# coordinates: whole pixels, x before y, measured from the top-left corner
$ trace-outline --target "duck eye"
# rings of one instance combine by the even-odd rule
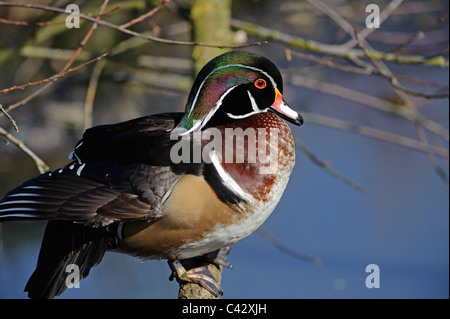
[[[260,89],[264,89],[267,85],[266,81],[263,79],[259,79],[255,81],[254,84],[256,87],[256,88]]]

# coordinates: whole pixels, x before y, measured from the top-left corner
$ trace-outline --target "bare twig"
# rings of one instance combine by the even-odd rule
[[[21,21],[13,20],[9,20],[2,18],[0,18],[0,23],[7,24],[9,24],[17,26],[29,26],[31,25],[40,27],[44,26],[59,25],[64,24],[67,22],[65,21],[53,21],[35,22]],[[115,11],[119,10],[122,6],[116,6],[116,7],[112,9],[109,11],[97,16],[97,18],[104,16],[110,15]],[[92,16],[91,14],[87,14],[88,16]]]
[[[335,10],[321,0],[306,0],[317,9],[327,16],[348,34],[353,37],[353,31],[354,27]]]
[[[73,56],[66,64],[60,72],[60,73],[66,71],[72,65],[79,54],[80,54],[87,42],[90,38],[93,32],[97,27],[97,23],[94,23],[89,30],[83,39],[80,43],[77,50]],[[96,20],[99,20],[98,19],[104,11],[106,7],[109,2],[109,0],[105,0],[102,5],[97,16]]]
[[[331,168],[330,162],[324,162],[321,160],[307,148],[305,144],[298,139],[299,138],[294,137],[295,145],[298,148],[315,164],[321,168],[327,173],[338,180],[348,185],[354,189],[361,192],[365,193],[366,189],[359,185],[349,178],[339,173]]]
[[[317,268],[322,268],[322,264],[320,259],[317,257],[310,256],[299,252],[285,245],[281,242],[267,230],[264,226],[260,226],[257,230],[257,231],[261,236],[278,249],[283,252],[297,259],[308,262],[313,262]]]
[[[380,14],[380,25],[402,4],[403,0],[392,0],[384,9]],[[359,32],[359,41],[361,41],[367,38],[370,34],[376,30],[376,28],[366,28]],[[357,44],[358,40],[354,37],[352,35],[352,39],[342,45],[344,47],[350,48],[355,46]]]
[[[421,97],[426,99],[449,98],[449,93],[435,94],[428,94],[407,89],[400,85],[397,79],[401,79],[404,81],[443,88],[448,90],[448,86],[438,83],[423,81],[419,79],[411,78],[398,75],[391,75],[377,62],[369,57],[376,68],[364,68],[338,64],[334,60],[321,58],[314,55],[306,54],[299,52],[294,52],[289,49],[286,49],[286,55],[290,57],[288,60],[294,55],[300,58],[306,59],[346,72],[350,72],[367,75],[379,75],[388,79],[394,87],[406,93],[417,97]],[[361,44],[362,49],[367,53],[367,48]]]
[[[449,152],[447,149],[425,143],[409,138],[395,134],[372,128],[366,126],[356,125],[340,120],[321,115],[302,112],[302,114],[308,122],[351,132],[355,132],[359,134],[381,140],[402,146],[415,150],[423,152],[429,152],[445,159],[449,159]]]
[[[429,150],[428,149],[425,153],[429,162],[434,170],[444,183],[447,186],[449,186],[449,182],[448,177],[444,169],[440,166],[435,157],[433,153]],[[428,145],[428,142],[425,131],[422,126],[416,124],[416,128],[420,142],[424,144]]]
[[[295,52],[289,49],[286,49],[286,55],[290,57],[288,60],[292,60],[292,55],[302,59],[306,59],[341,71],[365,75],[381,75],[379,71],[374,68],[368,68],[356,67],[348,65],[344,65],[337,63],[333,60],[329,58],[321,58],[314,55],[300,52]],[[398,80],[411,83],[418,84],[424,86],[431,86],[442,89],[449,90],[449,86],[438,82],[432,82],[410,77],[397,74],[395,76]]]
[[[39,172],[43,173],[49,170],[49,166],[33,152],[20,140],[16,138],[9,133],[7,131],[0,127],[0,136],[7,141],[10,141],[31,158],[34,162]],[[41,93],[42,89],[48,87],[55,80],[64,76],[69,73],[77,70],[91,63],[99,60],[108,54],[106,53],[75,68],[66,70],[65,72],[59,73],[49,78],[39,81],[39,83],[30,83],[26,86],[32,85],[39,84],[47,82],[46,87],[42,87],[41,90],[37,90]],[[4,113],[7,118],[9,114],[2,108],[3,115]],[[7,109],[12,109],[11,106]],[[16,130],[18,130],[17,125],[16,126]]]
[[[370,55],[368,49],[359,39],[359,34],[355,29],[355,38],[359,47],[363,50],[367,57],[376,68],[379,72],[376,74],[388,79],[393,87],[409,95],[410,95],[427,99],[431,99],[448,98],[449,94],[448,93],[436,94],[428,94],[420,92],[416,92],[408,89],[401,85],[398,80],[396,76],[390,72],[387,68],[383,66],[374,58]]]
[[[63,77],[69,73],[73,72],[86,66],[87,65],[97,61],[108,55],[108,53],[104,53],[104,54],[100,56],[86,62],[76,67],[67,69],[66,71],[62,72],[60,72],[48,78],[38,81],[34,82],[30,82],[19,86],[14,86],[6,89],[0,90],[0,94],[2,93],[6,93],[15,90],[22,90],[30,86],[32,86],[50,82]],[[7,110],[12,110],[11,105]]]
[[[339,85],[316,80],[311,78],[298,75],[289,75],[286,79],[295,85],[299,85],[329,94],[340,96],[340,97],[355,101],[381,111],[396,115],[415,123],[419,123],[425,127],[428,130],[442,137],[448,142],[449,140],[449,131],[444,127],[435,122],[424,117],[414,108],[406,108],[388,101],[361,92],[355,91]]]
[[[107,62],[108,61],[104,59],[98,61],[94,68],[90,79],[88,88],[86,96],[85,107],[84,105],[85,121],[84,125],[86,130],[92,126],[92,117],[93,105],[97,89],[98,81],[100,77],[101,73]]]
[[[293,55],[301,59],[306,59],[317,63],[326,66],[339,70],[346,72],[350,72],[354,73],[367,75],[372,74],[373,70],[369,68],[356,67],[348,65],[342,65],[337,63],[330,58],[322,58],[315,56],[317,55],[308,54],[300,52],[295,52],[287,48],[285,51],[288,60],[291,61]]]
[[[19,129],[16,122],[8,113],[3,107],[0,103],[0,111],[9,119],[17,133],[19,130]]]
[[[44,173],[49,170],[49,166],[32,151],[20,140],[16,138],[9,133],[1,127],[0,128],[0,137],[2,137],[11,142],[15,145],[22,151],[30,157],[34,162],[38,170],[41,174]]]
[[[409,45],[413,42],[418,38],[424,36],[425,36],[425,32],[439,24],[444,22],[445,21],[449,18],[449,14],[447,13],[441,16],[440,16],[438,20],[430,22],[429,24],[415,33],[399,45],[393,48],[388,51],[389,53],[393,53],[401,51],[404,48]]]
[[[373,60],[376,59],[369,54],[369,50],[373,51],[373,49],[367,41],[363,38],[358,36],[356,29],[344,18],[336,11],[332,8],[327,5],[320,0],[307,0],[329,17],[349,34],[352,38],[352,43],[350,43],[350,47],[352,47],[357,43],[364,46],[363,51],[367,58]],[[400,5],[403,0],[392,0],[383,12],[383,21]],[[406,94],[401,90],[395,90],[398,97],[402,101],[404,105],[403,107],[413,107],[412,103]],[[392,75],[392,73],[388,67],[381,61],[383,59],[379,58],[380,62],[377,68],[383,72],[388,75]],[[358,60],[353,57],[349,58],[355,63],[359,64],[363,62]],[[373,31],[366,28],[367,35]],[[344,45],[343,47],[350,48]],[[380,23],[382,22],[380,16]]]
[[[65,65],[58,74],[61,74],[67,71],[82,51],[85,45],[91,36],[93,32],[97,25],[93,24],[83,39],[80,43],[76,51],[69,61]],[[20,106],[24,105],[33,98],[39,95],[49,87],[57,80],[61,77],[55,77],[54,79],[44,85],[27,97],[13,104],[6,108],[6,111],[10,111]],[[109,0],[105,0],[101,7],[98,15],[101,15],[108,4]],[[96,59],[90,61],[94,62],[98,59],[97,57]],[[0,5],[2,3],[0,0]],[[102,56],[98,58],[100,58],[104,56]]]
[[[145,14],[142,15],[124,24],[120,25],[121,28],[127,28],[135,24],[143,21],[148,18],[152,16],[156,13],[163,7],[164,3],[162,1],[162,3]]]
[[[341,46],[326,44],[311,40],[307,40],[298,36],[293,36],[279,31],[264,27],[248,22],[240,21],[242,20],[232,19],[231,24],[233,28],[239,29],[244,31],[251,35],[257,36],[263,39],[276,41],[287,45],[293,48],[310,52],[334,56],[347,59],[360,58],[365,58],[366,54],[362,50],[345,48]],[[369,55],[379,60],[401,64],[417,64],[449,68],[449,62],[444,55],[439,55],[432,58],[429,58],[418,55],[400,55],[389,53],[385,53],[375,50],[369,50]]]
[[[220,48],[242,48],[251,46],[255,46],[267,43],[267,41],[261,41],[253,43],[242,44],[236,45],[222,45],[203,43],[183,41],[170,40],[156,37],[149,35],[145,35],[105,21],[94,18],[84,14],[80,13],[79,17],[84,19],[88,21],[96,23],[124,33],[133,36],[139,37],[148,40],[162,43],[179,45],[192,46],[198,46]],[[18,7],[31,8],[55,12],[64,14],[68,14],[64,9],[48,6],[37,4],[29,4],[9,2],[0,1],[0,6],[11,7]]]

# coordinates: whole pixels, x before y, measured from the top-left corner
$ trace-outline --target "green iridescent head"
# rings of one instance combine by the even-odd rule
[[[283,87],[281,74],[275,65],[266,58],[253,53],[241,51],[233,51],[218,56],[206,64],[197,76],[191,91],[186,105],[185,114],[177,128],[177,129],[190,132],[203,129],[209,123],[213,122],[217,123],[221,119],[226,120],[241,119],[257,113],[272,110],[278,111],[295,122],[299,122],[297,113],[288,108],[281,97]],[[279,104],[280,111],[273,108],[274,104]]]

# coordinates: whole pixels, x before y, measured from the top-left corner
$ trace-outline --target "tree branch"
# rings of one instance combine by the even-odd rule
[[[86,62],[76,67],[67,69],[66,71],[62,72],[60,72],[52,76],[42,80],[34,82],[27,83],[22,85],[16,86],[11,87],[6,89],[0,90],[0,94],[3,93],[7,93],[14,90],[22,90],[30,86],[32,86],[50,82],[63,77],[68,74],[86,66],[87,65],[97,61],[109,54],[105,53],[100,56]],[[10,106],[8,109],[8,111],[12,109]]]
[[[406,108],[388,101],[361,92],[355,91],[339,85],[316,80],[311,78],[298,75],[290,75],[285,78],[293,84],[302,86],[329,94],[336,95],[346,99],[352,100],[378,110],[399,116],[414,123],[418,123],[431,132],[442,137],[448,142],[449,140],[449,131],[444,127],[431,120],[428,119],[423,116],[414,108]]]
[[[292,249],[281,242],[273,235],[263,226],[260,226],[256,231],[266,240],[276,248],[281,251],[295,258],[303,261],[310,262],[314,263],[317,268],[322,268],[321,260],[317,257],[310,256]]]
[[[321,160],[307,148],[305,144],[301,141],[298,138],[294,137],[295,145],[298,148],[315,164],[322,169],[327,173],[338,180],[348,185],[354,189],[361,192],[366,193],[366,189],[359,185],[349,178],[339,173],[331,168],[330,162],[324,162]]]
[[[30,157],[34,162],[38,170],[41,174],[44,173],[49,170],[49,166],[24,144],[24,142],[16,138],[9,133],[1,127],[0,128],[0,136],[8,141],[8,140],[18,147],[18,148]]]
[[[19,130],[19,129],[16,122],[3,107],[0,103],[0,111],[9,119],[13,126],[17,133]]]
[[[341,46],[326,44],[311,40],[307,40],[298,36],[294,36],[275,30],[264,27],[248,22],[235,19],[231,19],[231,27],[242,30],[249,34],[265,40],[271,40],[279,42],[289,46],[293,48],[305,51],[334,56],[347,59],[359,58],[362,59],[367,57],[366,53],[362,50],[356,49],[349,49]],[[449,66],[449,62],[442,54],[432,58],[429,58],[417,55],[399,55],[391,53],[385,53],[375,50],[369,50],[368,55],[374,59],[401,64],[416,64],[432,66],[436,66],[448,68]]]
[[[182,41],[170,40],[157,37],[149,35],[145,35],[137,32],[132,31],[124,27],[120,26],[101,20],[91,17],[91,16],[80,13],[79,17],[88,21],[93,22],[98,24],[121,32],[129,35],[142,38],[148,40],[162,43],[179,45],[192,46],[197,46],[217,48],[241,48],[260,45],[266,43],[266,41],[261,41],[253,43],[242,44],[238,45],[220,45],[207,43],[195,42]],[[9,2],[0,1],[0,6],[11,7],[16,7],[31,8],[54,12],[65,14],[69,14],[65,10],[60,8],[37,4],[29,4]]]
[[[408,148],[437,155],[445,159],[449,159],[449,151],[443,148],[425,143],[409,138],[395,134],[364,126],[356,125],[340,120],[321,115],[302,112],[302,114],[307,122],[316,124],[352,132],[356,132],[359,134],[403,146]]]

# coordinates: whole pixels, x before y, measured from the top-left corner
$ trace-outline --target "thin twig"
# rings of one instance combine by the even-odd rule
[[[95,66],[93,71],[91,77],[88,88],[87,93],[85,104],[85,127],[86,129],[92,126],[92,116],[93,104],[97,87],[99,77],[103,68],[106,64],[105,60],[99,60]],[[87,41],[91,35],[93,31],[97,28],[97,23],[94,23],[91,27],[88,33],[80,44],[78,50],[82,49],[85,44],[83,41]],[[109,0],[105,0],[103,4],[98,13],[97,18],[98,19],[106,8],[107,4],[108,4]]]
[[[6,141],[10,141],[31,158],[34,162],[38,170],[41,174],[49,170],[49,166],[33,152],[20,140],[16,138],[9,133],[7,131],[0,127],[0,137]],[[40,88],[40,90],[36,91],[34,95],[51,85],[56,79],[63,77],[67,74],[71,72],[75,71],[93,62],[97,61],[101,59],[109,53],[105,53],[105,54],[76,67],[72,69],[69,69],[62,73],[59,73],[47,79],[40,81],[41,83],[48,82],[45,86]],[[9,114],[2,107],[3,113],[6,117]],[[11,105],[8,110],[12,109]],[[30,96],[28,100],[32,97]]]
[[[2,93],[6,93],[15,90],[22,90],[28,87],[54,81],[55,80],[63,77],[69,73],[73,72],[86,66],[87,65],[97,61],[109,54],[105,53],[100,56],[86,62],[76,67],[67,69],[66,71],[58,73],[48,78],[38,81],[34,82],[30,82],[19,86],[14,86],[6,89],[0,90],[0,94]],[[9,111],[11,108],[10,106],[7,110]]]
[[[367,192],[365,188],[357,184],[356,182],[332,169],[329,162],[324,162],[321,160],[307,148],[305,144],[298,139],[299,138],[294,137],[295,145],[298,148],[315,164],[325,171],[327,173],[338,180],[348,185],[354,189],[361,192],[365,193]]]
[[[93,24],[83,39],[80,43],[76,51],[72,57],[65,65],[60,71],[59,74],[66,72],[74,62],[79,55],[82,51],[85,45],[91,36],[93,31],[96,27],[96,24]],[[8,112],[20,106],[25,105],[29,101],[40,94],[53,84],[53,83],[59,79],[59,76],[50,81],[27,97],[13,104],[6,108]],[[99,12],[100,15],[104,10],[109,0],[105,0]],[[94,59],[92,62],[96,61]],[[99,57],[102,58],[103,56]]]
[[[306,0],[317,9],[327,16],[348,34],[353,37],[353,26],[342,17],[338,12],[322,1],[320,0]]]
[[[358,34],[355,28],[344,18],[335,10],[320,0],[307,0],[313,5],[320,10],[341,27],[347,33],[352,37],[352,43],[350,43],[350,47],[342,46],[348,49],[356,44],[364,45],[365,49],[363,51],[367,58],[374,59],[374,57],[370,56],[368,52],[373,49],[367,41],[362,37],[358,37]],[[401,3],[404,0],[392,0],[382,13],[384,18],[382,20],[380,16],[380,23],[386,19]],[[407,95],[401,90],[395,90],[398,97],[403,103],[405,107],[413,107],[412,103]],[[392,73],[388,67],[384,63],[380,61],[378,64],[378,69],[383,70],[384,74],[392,75]],[[367,36],[374,30],[365,29]],[[354,58],[349,58],[356,63],[360,63]]]
[[[370,137],[395,144],[419,151],[424,152],[429,152],[445,159],[449,160],[449,151],[445,148],[427,144],[416,140],[395,134],[361,125],[356,125],[340,120],[316,114],[301,112],[307,122],[316,124],[338,129],[346,131],[353,132]]]
[[[93,105],[98,84],[99,79],[103,69],[106,65],[107,61],[108,60],[104,59],[98,61],[93,70],[91,75],[87,92],[85,104],[84,109],[85,120],[84,124],[86,130],[92,126],[92,119]]]
[[[398,7],[402,4],[403,0],[392,0],[384,9],[380,14],[380,26]],[[359,32],[359,41],[361,41],[367,38],[370,34],[376,30],[376,28],[369,28],[365,28]],[[352,35],[352,39],[342,45],[344,47],[351,48],[357,45],[358,40]]]
[[[142,34],[105,21],[94,18],[84,14],[80,13],[79,17],[84,19],[88,21],[96,23],[124,33],[133,36],[139,37],[148,40],[162,43],[179,45],[192,46],[198,46],[220,48],[243,48],[251,46],[256,46],[261,45],[267,43],[267,41],[262,41],[251,43],[235,45],[222,45],[203,43],[183,41],[170,40]],[[48,6],[37,4],[28,4],[9,2],[0,1],[0,6],[13,7],[18,7],[31,8],[55,12],[64,14],[68,14],[64,9]]]
[[[313,262],[318,269],[322,268],[322,264],[320,259],[317,257],[310,256],[299,252],[293,249],[292,249],[281,242],[267,230],[264,226],[260,226],[257,230],[258,233],[265,239],[279,250],[297,259],[308,262]]]
[[[449,186],[449,182],[448,177],[445,171],[439,164],[436,159],[434,155],[431,151],[427,150],[425,153],[429,162],[434,170],[444,183],[447,186]],[[428,142],[425,131],[422,126],[416,124],[416,128],[420,142],[425,144],[428,145]]]
[[[419,123],[425,127],[428,130],[442,137],[448,142],[449,140],[449,130],[435,122],[428,119],[422,115],[414,108],[406,108],[388,101],[364,93],[349,89],[339,85],[316,80],[311,78],[298,75],[290,75],[285,77],[291,84],[302,86],[329,94],[335,95],[347,99],[355,101],[362,104],[387,113],[394,114],[415,123]]]
[[[289,49],[285,50],[287,56],[289,56],[288,60],[292,60],[292,56],[295,56],[301,59],[306,59],[317,63],[323,65],[339,70],[346,72],[350,72],[360,74],[368,75],[372,74],[373,70],[369,68],[356,67],[348,65],[342,65],[337,63],[329,58],[326,59],[318,57],[315,55],[298,52],[295,52]]]
[[[360,41],[359,37],[359,33],[355,29],[355,38],[359,47],[363,50],[367,57],[376,68],[379,72],[376,74],[388,79],[393,87],[409,95],[410,95],[427,99],[432,99],[449,98],[449,93],[435,94],[428,94],[420,92],[416,92],[408,89],[402,86],[399,82],[396,76],[393,74],[383,66],[374,58],[370,55],[367,47]]]
[[[83,39],[80,43],[77,50],[73,56],[66,64],[60,72],[60,73],[66,71],[72,65],[79,54],[80,54],[87,42],[90,38],[93,32],[97,27],[97,23],[94,23],[89,30]],[[97,16],[97,21],[101,15],[104,11],[106,7],[109,2],[109,0],[105,0],[102,5]]]
[[[145,14],[142,15],[124,24],[120,25],[120,28],[128,28],[133,25],[137,23],[141,22],[148,18],[152,16],[156,13],[163,7],[164,3],[161,3],[161,4],[151,10]]]
[[[344,65],[337,63],[333,60],[328,58],[321,58],[314,55],[300,52],[295,52],[289,49],[286,49],[286,56],[289,56],[288,60],[292,60],[292,55],[302,59],[306,59],[341,71],[365,75],[382,75],[379,71],[374,68],[368,68],[356,67],[348,65]],[[432,82],[410,77],[396,74],[396,78],[401,81],[417,84],[424,86],[432,86],[438,88],[449,90],[449,86],[438,82]]]
[[[263,39],[276,41],[287,45],[293,48],[305,51],[340,57],[341,58],[349,59],[358,58],[365,58],[366,54],[362,50],[345,48],[341,46],[327,44],[302,38],[298,36],[294,36],[280,31],[268,28],[255,24],[235,19],[231,19],[231,27],[242,30],[251,35],[257,36]],[[429,58],[418,55],[400,55],[389,53],[385,53],[375,50],[370,50],[369,53],[374,58],[388,62],[392,62],[400,64],[417,64],[449,68],[449,62],[443,54],[432,58]]]
[[[9,24],[17,26],[29,26],[31,25],[41,27],[45,26],[58,25],[64,24],[67,22],[65,21],[53,21],[33,22],[23,21],[13,20],[9,20],[2,18],[0,18],[0,23],[7,24]],[[96,17],[103,16],[108,16],[115,11],[120,9],[122,7],[120,6],[116,6],[116,7],[107,12],[104,13]],[[92,16],[91,14],[87,14],[88,16]]]
[[[426,32],[432,28],[442,23],[448,19],[449,18],[449,14],[447,13],[441,16],[440,16],[438,20],[436,21],[432,21],[426,26],[422,28],[410,37],[404,41],[404,42],[393,48],[388,51],[390,53],[395,53],[400,51],[412,43],[418,38],[422,36],[425,36],[425,32]]]
[[[3,107],[0,103],[0,111],[9,119],[17,133],[19,130],[19,129],[16,122],[8,113]]]
[[[15,145],[22,151],[30,157],[34,162],[38,170],[41,174],[44,173],[49,170],[49,166],[32,151],[20,140],[16,138],[1,127],[0,128],[0,137],[2,137],[11,142]]]

